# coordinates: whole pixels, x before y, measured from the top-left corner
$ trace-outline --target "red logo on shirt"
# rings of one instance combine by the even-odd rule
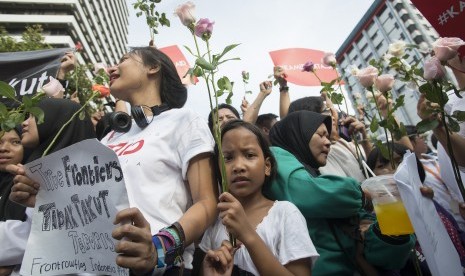
[[[142,148],[144,144],[144,140],[139,140],[139,141],[132,143],[123,142],[115,145],[108,145],[109,149],[110,148],[119,156],[125,155],[132,154],[138,151]]]

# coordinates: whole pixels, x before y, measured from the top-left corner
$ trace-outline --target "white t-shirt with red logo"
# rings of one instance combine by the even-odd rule
[[[124,175],[130,206],[139,208],[151,226],[152,235],[157,233],[162,228],[170,225],[181,217],[192,204],[192,200],[189,190],[186,176],[190,159],[202,153],[213,152],[214,141],[206,122],[198,115],[187,108],[168,110],[153,118],[152,122],[144,129],[139,128],[133,119],[131,129],[128,133],[110,132],[101,142],[115,151],[119,158]],[[193,244],[185,250],[184,257],[186,268],[192,268],[191,264],[194,249]]]
[[[317,251],[309,235],[305,218],[293,203],[286,201],[275,201],[273,205],[269,210],[268,213],[256,227],[256,232],[264,242],[272,253],[283,266],[293,261],[310,257],[313,267],[319,256]],[[229,240],[229,233],[219,217],[215,224],[209,227],[205,232],[199,247],[205,252],[218,249],[224,240]],[[252,260],[246,247],[243,245],[234,253],[234,264],[240,268],[255,275],[259,275],[256,267]]]

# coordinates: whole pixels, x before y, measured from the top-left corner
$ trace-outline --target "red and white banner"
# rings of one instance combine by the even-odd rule
[[[184,84],[192,84],[190,80],[190,75],[186,76],[186,74],[189,70],[190,66],[188,62],[183,53],[182,53],[177,45],[174,45],[170,46],[164,47],[158,49],[165,54],[172,60],[181,79]],[[198,81],[195,77],[194,84]]]
[[[275,66],[279,66],[283,68],[288,76],[287,81],[294,84],[304,86],[321,86],[320,82],[314,74],[310,72],[302,72],[303,65],[308,61],[312,61],[314,64],[315,72],[323,82],[329,82],[337,78],[337,72],[331,67],[324,66],[321,62],[324,52],[317,50],[302,48],[290,48],[269,52],[271,58]]]
[[[439,1],[435,0],[412,0],[412,2],[431,24],[434,27],[441,37],[458,37],[465,40],[465,1],[455,0],[443,0]],[[465,54],[465,47],[461,47],[460,51],[463,57]]]

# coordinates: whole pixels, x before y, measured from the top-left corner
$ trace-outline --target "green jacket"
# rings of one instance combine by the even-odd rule
[[[295,204],[305,217],[310,236],[320,256],[312,270],[312,275],[353,275],[356,270],[354,265],[357,240],[348,236],[339,226],[341,221],[348,221],[352,218],[371,219],[373,223],[365,234],[364,247],[364,257],[368,262],[376,267],[386,269],[398,269],[404,266],[415,243],[414,235],[402,236],[394,238],[381,235],[374,216],[365,212],[362,207],[362,194],[359,183],[353,178],[325,175],[314,178],[307,172],[302,164],[289,152],[279,147],[270,147],[278,163],[277,175],[270,186],[264,188],[264,194],[274,200],[286,200]],[[334,224],[334,233],[345,250],[343,251],[337,242],[329,224]]]

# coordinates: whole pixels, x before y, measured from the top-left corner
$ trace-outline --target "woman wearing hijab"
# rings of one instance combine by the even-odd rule
[[[287,200],[295,204],[306,218],[309,233],[316,247],[320,257],[312,271],[312,275],[353,275],[357,272],[363,275],[377,275],[376,268],[392,269],[404,267],[415,241],[413,235],[390,237],[382,235],[374,217],[364,212],[365,198],[359,184],[356,179],[329,175],[320,176],[318,168],[325,165],[330,146],[331,117],[308,111],[299,111],[290,114],[276,124],[270,131],[271,149],[278,163],[278,174],[269,189],[263,192],[272,199],[281,200]],[[367,225],[366,229],[360,230],[360,221],[364,221]]]
[[[14,175],[6,171],[6,166],[12,164],[16,165],[17,164],[22,163],[24,155],[24,149],[21,143],[21,132],[19,126],[9,132],[5,132],[0,138],[0,221],[13,220],[25,220],[25,207],[9,200],[9,196],[13,182]]]
[[[45,98],[37,106],[44,111],[44,122],[38,125],[35,117],[31,116],[24,121],[22,125],[23,129],[22,137],[21,141],[24,147],[32,149],[32,152],[26,163],[33,161],[41,157],[60,129],[82,106],[69,100],[65,99]],[[68,124],[48,152],[49,154],[84,140],[96,137],[92,123],[88,117],[82,120],[76,115],[72,121]]]
[[[22,132],[21,145],[32,151],[24,163],[28,163],[41,157],[62,126],[71,118],[74,113],[80,109],[80,105],[69,100],[52,98],[47,98],[40,101],[38,105],[44,113],[44,122],[38,125],[34,116],[29,116],[22,124]],[[0,251],[0,266],[13,265],[18,265],[14,270],[12,275],[19,275],[19,265],[23,257],[32,222],[31,219],[32,212],[28,209],[8,200],[5,211],[5,222],[0,222],[0,243],[3,247]],[[49,151],[49,154],[86,139],[95,138],[95,134],[92,123],[88,117],[82,120],[76,116],[66,127]],[[20,174],[24,174],[24,170],[21,165],[15,165],[20,162],[15,162],[8,166],[9,171],[13,170]],[[13,204],[17,207],[15,210],[15,216],[10,216],[13,212],[9,210]],[[2,203],[1,208],[3,208],[3,200],[9,197],[2,197],[1,201]],[[11,176],[9,186],[13,186],[12,178]]]
[[[12,164],[17,164],[22,162],[24,154],[24,149],[21,143],[21,136],[19,127],[18,127],[10,131],[6,132],[0,135],[0,237],[3,236],[3,231],[9,231],[11,224],[21,224],[25,217],[25,207],[9,200],[9,196],[13,182],[13,175],[6,171],[6,166]],[[20,262],[20,260],[11,263],[2,259],[0,251],[0,275],[10,275],[14,268],[13,264]],[[8,219],[9,223],[5,223]]]

